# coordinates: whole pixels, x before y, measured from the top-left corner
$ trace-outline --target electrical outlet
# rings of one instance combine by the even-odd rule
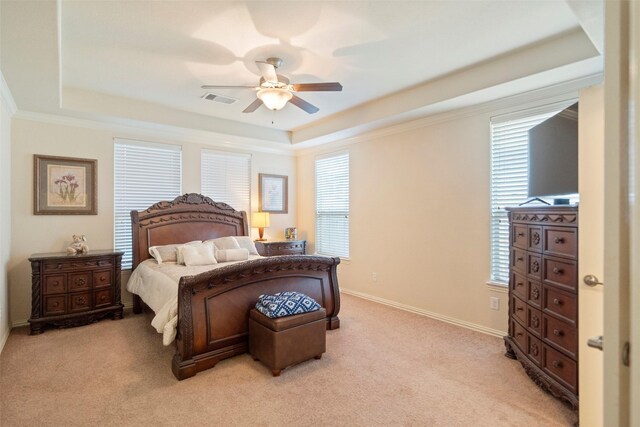
[[[377,274],[378,273],[374,272],[372,274],[372,280],[373,282],[377,282],[378,278]]]
[[[490,308],[493,310],[499,310],[500,308],[500,302],[499,298],[495,297],[490,297]]]

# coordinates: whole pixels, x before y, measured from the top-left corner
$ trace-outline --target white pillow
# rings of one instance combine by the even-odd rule
[[[175,244],[170,244],[172,245],[155,246],[149,247],[149,253],[160,265],[164,262],[177,262],[177,248],[181,245]]]
[[[205,241],[205,243],[212,242],[218,250],[233,249],[239,249],[240,247],[238,243],[235,238],[231,236],[226,236],[228,237],[223,237],[215,239]]]
[[[195,266],[217,264],[217,262],[214,256],[213,246],[209,244],[201,244],[197,245],[187,245],[183,246],[182,251],[182,255],[186,266]]]
[[[231,249],[215,250],[215,256],[217,261],[220,262],[238,261],[247,260],[249,256],[249,251],[245,248],[240,248],[238,249]]]
[[[234,236],[235,239],[241,248],[247,249],[249,254],[254,255],[259,255],[259,254],[255,246],[255,244],[251,237],[247,236]]]
[[[193,241],[180,245],[176,248],[176,263],[185,265],[182,253],[183,248],[187,245],[198,245],[204,243],[201,241]]]

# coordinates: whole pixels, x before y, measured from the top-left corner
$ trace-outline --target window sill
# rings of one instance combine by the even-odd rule
[[[506,283],[491,281],[487,281],[486,284],[489,290],[500,293],[508,293],[508,284]]]

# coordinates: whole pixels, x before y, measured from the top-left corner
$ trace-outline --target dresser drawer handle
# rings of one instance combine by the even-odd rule
[[[518,332],[517,331],[516,336],[523,336],[523,333],[522,332]]]
[[[55,281],[51,284],[53,284],[53,286],[58,286],[59,285],[59,281]]]
[[[557,244],[563,244],[565,241],[566,240],[562,237],[556,237],[554,241]]]
[[[562,330],[554,329],[553,332],[554,335],[560,337],[564,336],[564,332]]]
[[[100,298],[100,301],[105,301],[107,297],[104,295],[103,294]]]
[[[517,235],[517,237],[524,237],[525,235],[525,233],[523,232],[518,232]]]
[[[104,282],[106,279],[106,277],[102,276],[101,276],[99,280],[102,282]]]
[[[523,286],[525,285],[521,282],[517,282],[516,286]]]
[[[555,368],[559,368],[558,369],[563,367],[563,366],[562,362],[558,361],[553,360],[555,361],[552,362],[552,366]]]
[[[59,301],[58,303],[57,301],[52,304],[53,307],[58,307],[59,305]]]
[[[522,307],[516,307],[516,311],[522,311],[525,309]]]
[[[523,257],[519,257],[515,260],[519,262],[525,261],[524,260],[524,258]]]
[[[554,304],[557,305],[562,305],[563,303],[563,301],[557,298],[554,298],[553,301]]]
[[[62,269],[63,265],[64,264],[58,263],[56,268],[58,269]]]
[[[562,275],[564,272],[564,270],[560,268],[556,267],[554,267],[552,271],[553,271],[554,274],[558,275]]]

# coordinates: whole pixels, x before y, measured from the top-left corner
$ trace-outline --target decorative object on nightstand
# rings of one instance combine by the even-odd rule
[[[265,239],[263,238],[264,228],[270,226],[270,218],[268,212],[253,212],[252,217],[251,224],[253,228],[258,228],[259,232],[259,241],[264,241]]]
[[[32,312],[29,321],[32,335],[43,333],[45,325],[53,325],[59,327],[67,327],[85,325],[99,320],[110,314],[114,320],[123,317],[123,305],[121,301],[121,261],[123,252],[102,250],[84,254],[70,255],[64,252],[60,253],[34,254],[29,258],[32,268]]]
[[[306,240],[287,240],[285,241],[257,241],[255,242],[258,253],[263,256],[290,255],[304,255],[306,250]]]
[[[295,227],[288,227],[286,228],[285,229],[285,239],[288,240],[297,240],[297,228]]]

